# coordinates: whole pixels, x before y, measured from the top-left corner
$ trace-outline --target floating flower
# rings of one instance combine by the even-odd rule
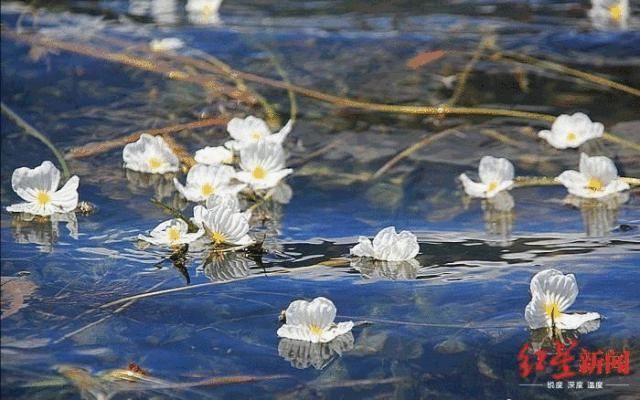
[[[244,213],[236,212],[230,208],[223,205],[208,209],[202,206],[198,206],[194,207],[194,220],[197,224],[201,224],[215,245],[225,245],[248,246],[254,242],[248,234],[249,228],[248,219]]]
[[[578,314],[564,314],[563,312],[573,304],[578,294],[578,288],[574,274],[565,275],[556,269],[548,269],[538,273],[531,279],[530,288],[532,298],[525,310],[525,319],[531,329],[547,328],[556,327],[560,329],[573,330],[590,321],[600,319],[600,314],[593,312]]]
[[[359,244],[350,249],[350,254],[359,257],[368,257],[384,261],[404,261],[413,259],[419,253],[419,247],[417,239],[415,235],[408,231],[402,231],[398,234],[393,226],[382,229],[375,237],[372,243],[367,237],[361,236],[358,238]]]
[[[235,171],[232,167],[223,165],[211,165],[195,164],[189,171],[186,178],[186,186],[182,185],[177,178],[174,178],[174,183],[178,191],[186,198],[191,201],[198,202],[207,200],[211,195],[216,194],[222,195],[229,194],[235,195],[247,185],[241,184],[234,184],[230,182],[235,177]]]
[[[277,334],[279,337],[316,343],[327,343],[339,336],[351,331],[353,325],[353,321],[342,322],[335,325],[334,321],[336,314],[336,307],[330,300],[323,297],[319,297],[310,302],[302,300],[297,300],[291,303],[285,312],[286,320],[285,324],[278,329]]]
[[[159,136],[154,136],[147,134],[142,134],[138,141],[126,145],[123,151],[124,167],[138,172],[163,174],[169,172],[175,172],[179,170],[179,161],[177,157],[163,139]]]
[[[550,144],[557,149],[576,148],[591,139],[602,137],[604,130],[603,124],[596,122],[592,122],[586,114],[580,113],[575,113],[571,115],[562,114],[556,118],[552,125],[551,130],[543,130],[538,133],[539,137],[544,139]]]
[[[172,247],[184,244],[188,244],[200,238],[204,234],[204,230],[200,229],[194,233],[188,233],[188,224],[184,221],[180,219],[171,219],[161,223],[150,232],[150,236],[139,235],[137,239],[159,246],[168,246]]]
[[[629,184],[620,179],[616,168],[612,160],[603,156],[598,156],[590,157],[584,153],[581,153],[579,168],[579,172],[572,170],[565,171],[556,178],[568,189],[569,193],[579,197],[590,198],[602,198],[609,195],[629,189]]]
[[[188,0],[186,6],[186,10],[190,21],[197,24],[214,24],[219,22],[219,16],[218,11],[223,0]]]
[[[185,43],[180,39],[171,37],[172,38],[154,39],[150,42],[150,49],[155,52],[164,52],[177,50],[184,47]]]
[[[594,26],[598,29],[605,30],[614,27],[622,29],[626,29],[628,24],[629,12],[629,0],[592,0],[592,7],[589,11],[589,16]]]
[[[228,141],[225,145],[230,148],[236,150],[240,150],[263,140],[271,143],[282,144],[292,129],[293,123],[290,119],[285,126],[278,133],[272,133],[264,120],[253,116],[249,116],[243,119],[239,118],[234,118],[227,124],[227,131],[234,140]]]
[[[468,178],[465,174],[461,174],[460,178],[463,184],[465,191],[468,195],[473,197],[490,198],[494,196],[498,193],[504,190],[508,190],[513,184],[514,174],[514,168],[510,161],[504,158],[497,158],[490,156],[485,156],[480,160],[479,171],[480,182],[475,182]]]
[[[322,370],[331,363],[331,361],[354,348],[354,339],[352,333],[349,332],[337,337],[328,343],[314,343],[303,341],[284,338],[280,340],[278,347],[278,352],[281,357],[290,362],[291,366],[298,369],[305,369],[312,366],[317,370]]]
[[[240,166],[242,171],[236,173],[236,178],[241,181],[247,183],[257,190],[273,188],[286,176],[293,172],[293,169],[285,168],[285,156],[283,148],[278,144],[266,141],[262,141],[246,147],[241,150],[240,155]]]
[[[213,147],[208,146],[202,149],[197,150],[194,157],[197,163],[209,165],[226,164],[233,164],[233,152],[223,146],[219,146]]]
[[[45,161],[39,166],[32,169],[26,167],[22,167],[15,170],[12,175],[12,187],[16,194],[27,202],[11,205],[5,209],[10,212],[23,213],[44,216],[49,216],[56,213],[67,213],[72,211],[76,208],[78,201],[78,194],[77,190],[79,183],[79,178],[76,176],[71,177],[62,188],[58,189],[60,181],[60,171],[49,161]]]

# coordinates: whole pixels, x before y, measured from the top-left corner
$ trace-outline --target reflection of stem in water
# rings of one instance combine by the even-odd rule
[[[45,135],[40,132],[23,119],[2,102],[0,104],[2,113],[4,114],[29,135],[34,137],[39,140],[51,150],[61,167],[64,177],[68,179],[71,175],[67,164],[62,154]]]

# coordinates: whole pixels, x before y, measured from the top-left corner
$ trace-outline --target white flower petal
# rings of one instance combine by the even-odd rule
[[[473,181],[465,174],[461,174],[459,177],[463,185],[465,191],[469,196],[482,198],[486,197],[487,189],[487,185],[482,183],[478,183]]]
[[[374,257],[374,252],[372,244],[370,240],[367,237],[361,236],[358,239],[359,243],[357,245],[350,249],[350,254],[357,257]]]
[[[556,323],[558,328],[568,330],[576,330],[585,324],[592,321],[599,320],[601,317],[599,313],[593,312],[586,313],[562,314]]]

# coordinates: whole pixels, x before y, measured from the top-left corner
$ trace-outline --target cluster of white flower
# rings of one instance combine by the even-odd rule
[[[602,199],[615,194],[630,189],[629,184],[620,179],[616,166],[609,158],[602,156],[590,157],[584,153],[580,154],[579,171],[568,170],[561,173],[556,180],[565,186],[570,194],[582,198]],[[501,192],[512,188],[514,183],[514,167],[508,159],[485,156],[480,161],[478,174],[481,182],[475,182],[462,173],[459,178],[462,182],[465,192],[471,197],[492,198]],[[592,122],[586,114],[576,113],[572,115],[561,115],[553,122],[551,130],[541,130],[537,136],[546,140],[554,147],[558,149],[576,148],[590,139],[601,137],[604,131],[603,124]]]
[[[195,152],[196,164],[189,169],[184,186],[177,178],[173,179],[176,189],[188,201],[206,204],[194,206],[192,222],[198,227],[198,232],[188,234],[188,225],[185,221],[173,220],[165,221],[156,227],[149,236],[139,235],[140,239],[156,245],[173,246],[190,243],[204,236],[215,245],[247,246],[254,242],[248,234],[251,212],[241,212],[238,196],[240,192],[250,189],[257,193],[269,189],[273,190],[294,170],[286,168],[286,156],[282,144],[293,127],[290,120],[278,133],[272,133],[263,119],[250,116],[244,119],[234,118],[228,123],[227,128],[232,140],[227,141],[224,146],[212,147],[208,146]],[[180,167],[179,159],[161,137],[143,134],[137,142],[129,144],[123,149],[124,168],[144,173],[161,174],[178,171]],[[239,170],[234,169],[233,165],[237,158]]]

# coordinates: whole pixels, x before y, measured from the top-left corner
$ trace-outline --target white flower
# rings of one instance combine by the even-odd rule
[[[26,167],[22,167],[15,170],[12,175],[12,188],[26,203],[13,204],[5,209],[10,212],[26,213],[43,216],[49,216],[56,213],[65,213],[73,211],[76,207],[78,202],[78,194],[77,190],[79,183],[79,178],[76,176],[71,177],[62,188],[58,189],[60,178],[60,171],[49,161],[45,161],[39,166],[32,169]]]
[[[123,152],[124,167],[139,172],[163,174],[169,172],[175,172],[179,170],[179,160],[163,139],[159,136],[154,136],[147,134],[142,134],[138,141],[126,145]]]
[[[581,314],[563,314],[573,304],[578,294],[578,288],[574,274],[565,275],[556,269],[547,269],[536,274],[531,280],[530,287],[532,298],[525,310],[525,319],[531,329],[548,328],[554,326],[560,329],[571,330],[577,329],[584,323],[601,318],[598,313],[592,312]]]
[[[200,229],[194,233],[188,233],[188,224],[184,221],[180,219],[171,219],[161,223],[150,232],[150,236],[139,235],[138,239],[155,245],[176,246],[184,244],[188,244],[200,238],[204,234],[204,230]]]
[[[408,231],[402,231],[398,234],[393,226],[382,229],[375,237],[372,243],[367,237],[361,236],[358,238],[359,244],[350,249],[350,254],[359,257],[368,257],[384,261],[402,261],[414,259],[419,251],[419,247],[417,239],[415,235]]]
[[[600,198],[629,189],[629,184],[621,180],[618,176],[617,170],[612,160],[603,156],[598,156],[590,157],[584,153],[581,153],[579,168],[579,172],[572,170],[565,171],[556,178],[568,189],[569,193],[579,197],[590,198]]]
[[[264,140],[271,143],[282,144],[292,129],[293,123],[290,119],[285,126],[278,133],[272,133],[264,120],[253,116],[249,116],[244,119],[238,118],[234,118],[227,124],[227,131],[234,140],[226,142],[225,145],[230,148],[236,150],[241,150],[248,146]]]
[[[504,158],[497,158],[490,156],[483,156],[479,165],[479,172],[480,182],[475,182],[468,178],[465,174],[461,174],[459,178],[461,179],[466,193],[470,196],[475,197],[490,198],[494,196],[498,193],[504,190],[508,190],[513,184],[514,174],[514,168],[510,161]]]
[[[204,206],[208,209],[212,209],[218,207],[225,207],[230,209],[235,213],[242,213],[249,222],[252,214],[252,210],[241,211],[240,202],[237,195],[229,193],[220,195],[211,195],[206,201]],[[197,225],[199,223],[196,221]]]
[[[182,40],[178,38],[171,37],[169,38],[157,39],[153,39],[150,43],[150,49],[155,52],[163,52],[177,50],[183,47],[185,44]]]
[[[197,163],[209,165],[224,164],[233,164],[233,152],[223,146],[219,146],[213,147],[208,146],[204,148],[196,151],[194,159]]]
[[[219,17],[218,10],[223,0],[188,0],[186,6],[186,10],[190,21],[196,24],[214,24],[219,22]]]
[[[580,113],[575,113],[571,115],[562,114],[556,118],[552,125],[551,130],[543,130],[538,133],[539,137],[544,139],[550,144],[557,149],[576,148],[591,139],[602,137],[604,130],[603,124],[596,122],[592,122],[586,114]]]
[[[626,29],[628,24],[629,15],[630,13],[628,0],[592,0],[592,7],[589,11],[589,16],[595,28],[603,30],[606,30],[612,27],[616,27],[622,29]]]
[[[285,168],[285,156],[283,148],[278,144],[265,141],[261,141],[242,149],[240,153],[240,166],[242,171],[236,173],[236,178],[241,181],[250,184],[255,190],[268,189],[274,187],[286,176],[293,172],[293,170]]]
[[[316,343],[327,343],[341,335],[351,331],[353,325],[353,321],[342,322],[335,325],[336,308],[330,300],[323,297],[319,297],[310,302],[302,300],[297,300],[291,303],[285,312],[286,318],[286,323],[278,329],[277,334],[279,337]]]
[[[248,219],[244,213],[236,212],[232,209],[222,205],[210,209],[200,206],[194,207],[194,221],[202,225],[208,234],[211,241],[217,245],[227,245],[248,246],[254,242],[248,234],[249,228]]]
[[[230,183],[236,172],[232,167],[223,165],[211,165],[195,164],[189,171],[186,178],[186,186],[182,185],[177,178],[174,178],[174,183],[178,191],[186,198],[191,201],[198,202],[207,200],[211,195],[216,194],[224,195],[225,194],[236,194],[247,185],[241,184]]]

